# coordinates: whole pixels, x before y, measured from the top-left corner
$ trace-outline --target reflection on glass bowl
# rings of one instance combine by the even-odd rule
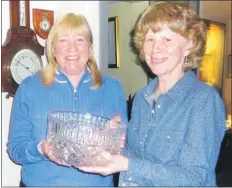
[[[110,119],[98,116],[95,116],[88,113],[62,112],[53,112],[48,114],[48,123],[47,140],[51,145],[53,149],[53,154],[56,158],[69,164],[75,167],[82,166],[99,166],[106,165],[107,161],[101,155],[102,151],[106,151],[114,155],[119,154],[121,150],[120,145],[123,136],[126,132],[126,128],[123,124],[116,122],[112,122]]]

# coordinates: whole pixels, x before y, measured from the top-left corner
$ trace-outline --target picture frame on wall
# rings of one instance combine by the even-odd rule
[[[112,17],[108,18],[108,68],[120,68],[120,47],[119,40],[120,42],[119,33],[119,19],[116,15],[116,17]]]
[[[228,56],[228,60],[227,73],[227,78],[231,78],[232,76],[232,64],[231,57],[232,59],[232,54],[231,54],[229,55]]]

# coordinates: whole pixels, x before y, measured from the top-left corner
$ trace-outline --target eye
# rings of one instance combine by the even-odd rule
[[[169,38],[164,38],[164,40],[168,42],[172,40]]]
[[[146,39],[146,42],[153,42],[154,40],[154,39],[150,37]]]
[[[85,40],[82,38],[78,38],[77,41],[82,42]]]
[[[61,43],[64,43],[68,41],[66,38],[63,38],[59,39],[60,44]]]
[[[85,38],[80,36],[79,35],[76,39],[77,42],[84,42],[85,40]]]

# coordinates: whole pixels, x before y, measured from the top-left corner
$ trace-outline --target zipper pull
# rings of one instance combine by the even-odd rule
[[[77,99],[77,91],[78,90],[74,89],[74,97],[76,101]]]

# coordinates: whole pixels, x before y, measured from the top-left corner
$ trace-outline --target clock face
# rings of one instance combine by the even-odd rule
[[[37,72],[42,68],[42,63],[39,57],[31,50],[27,49],[23,49],[16,53],[12,59],[11,65],[10,67],[12,76],[16,83],[20,84],[25,78],[36,73]]]

